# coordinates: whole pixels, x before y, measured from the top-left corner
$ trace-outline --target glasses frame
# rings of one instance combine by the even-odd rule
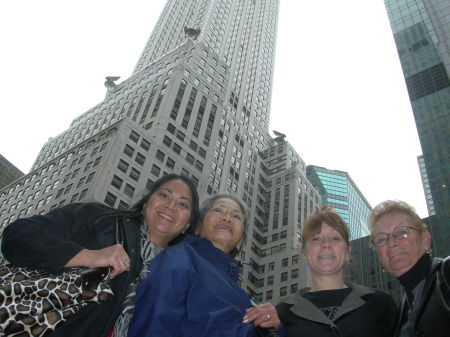
[[[391,239],[392,238],[397,239],[395,240],[399,241],[405,238],[409,237],[410,233],[409,230],[412,229],[418,232],[422,231],[418,229],[410,226],[398,226],[390,233],[379,233],[373,237],[370,241],[370,242],[374,248],[382,247],[388,244]],[[386,242],[380,245],[375,244],[375,238],[380,235],[385,235],[386,237]],[[405,228],[406,230],[406,235],[401,236],[399,235],[395,235],[394,233],[398,232],[400,228]]]
[[[238,211],[234,210],[228,209],[222,206],[215,206],[208,210],[208,212],[221,217],[225,217],[226,216],[234,221],[242,223],[244,223],[244,214]],[[239,219],[235,217],[237,214],[240,218]]]

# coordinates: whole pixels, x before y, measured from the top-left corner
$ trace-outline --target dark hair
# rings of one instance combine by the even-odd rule
[[[200,231],[207,213],[212,207],[215,201],[219,199],[229,199],[237,203],[241,209],[244,217],[244,228],[242,236],[242,241],[245,242],[247,237],[248,223],[248,214],[244,203],[240,199],[233,195],[229,194],[215,194],[215,195],[203,201],[200,210],[199,222],[198,231]],[[233,248],[229,253],[230,257],[235,257],[239,252],[238,248]]]
[[[306,242],[315,235],[320,233],[322,228],[322,224],[325,223],[334,229],[341,234],[345,241],[348,246],[350,245],[349,241],[350,237],[349,227],[338,213],[331,208],[327,206],[323,206],[320,210],[315,211],[315,212],[308,216],[303,225],[301,239],[301,249],[304,250],[306,245]]]
[[[131,214],[129,216],[143,221],[144,218],[142,214],[142,211],[145,204],[150,198],[161,186],[167,182],[174,180],[180,180],[185,183],[188,187],[191,193],[192,202],[191,203],[191,215],[189,221],[189,225],[185,231],[185,234],[195,234],[197,228],[199,217],[199,199],[197,191],[195,186],[191,180],[187,177],[182,175],[174,174],[169,174],[164,176],[163,176],[154,182],[151,186],[148,192],[137,202],[127,211]],[[172,245],[174,240],[180,241],[176,238],[171,241]]]

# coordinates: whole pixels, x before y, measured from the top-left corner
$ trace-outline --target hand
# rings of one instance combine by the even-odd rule
[[[244,323],[251,323],[256,326],[267,328],[273,328],[277,329],[280,327],[281,323],[276,310],[274,306],[270,303],[267,303],[259,305],[246,309],[246,314],[243,320]]]
[[[129,270],[130,264],[130,260],[122,245],[118,244],[97,250],[93,250],[83,249],[68,262],[64,267],[74,267],[79,266],[91,268],[102,267],[112,267],[112,270],[109,276],[111,279],[123,272]]]

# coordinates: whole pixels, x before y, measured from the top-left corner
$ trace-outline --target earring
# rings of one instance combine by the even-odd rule
[[[423,251],[425,251],[425,253],[429,254],[431,257],[432,249],[431,248],[427,248]]]
[[[384,267],[381,263],[380,261],[379,264],[379,268],[381,271],[381,272],[385,273],[386,271]]]

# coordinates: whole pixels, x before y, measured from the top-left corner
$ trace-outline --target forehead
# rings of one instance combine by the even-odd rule
[[[191,200],[191,192],[189,186],[181,180],[170,180],[161,185],[158,190],[166,190],[181,197],[187,198],[187,199]]]
[[[218,207],[224,207],[228,209],[237,211],[242,212],[242,211],[238,203],[233,200],[225,198],[222,198],[215,200],[212,205],[212,207],[220,206]]]
[[[319,232],[317,234],[335,233],[339,233],[337,234],[341,235],[339,231],[331,226],[324,222],[322,222],[321,226],[319,228]]]
[[[391,212],[381,216],[374,224],[374,233],[384,232],[389,233],[387,232],[392,232],[393,229],[399,226],[412,226],[412,219],[408,214],[400,212]]]

